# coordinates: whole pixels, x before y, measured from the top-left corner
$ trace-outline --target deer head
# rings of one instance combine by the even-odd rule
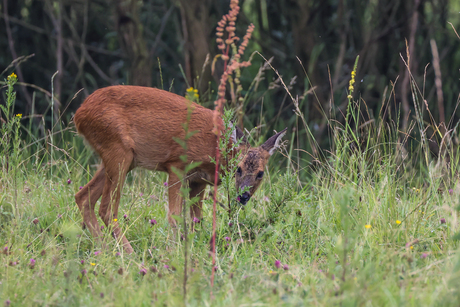
[[[286,134],[287,128],[269,138],[263,145],[254,148],[250,146],[242,131],[237,126],[232,136],[234,142],[240,140],[240,144],[239,148],[242,156],[241,160],[238,164],[236,174],[236,187],[239,194],[238,201],[243,205],[245,205],[258,188],[264,176],[264,170],[271,155],[279,148],[282,137]],[[245,188],[249,188],[249,191],[242,192]]]

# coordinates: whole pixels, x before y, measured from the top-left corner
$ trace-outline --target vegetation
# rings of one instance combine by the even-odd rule
[[[39,74],[32,61],[38,57],[16,59],[11,67],[2,56],[4,87],[1,107],[0,246],[0,304],[11,305],[107,306],[116,305],[240,305],[459,306],[460,268],[458,209],[460,202],[458,139],[459,123],[455,113],[459,91],[452,71],[444,68],[459,67],[456,31],[442,23],[452,42],[442,44],[430,43],[433,65],[420,75],[418,67],[424,57],[411,52],[419,45],[427,47],[423,33],[439,33],[435,23],[450,14],[437,14],[438,3],[414,0],[378,13],[385,1],[375,1],[363,8],[339,1],[337,17],[325,9],[336,3],[325,1],[309,7],[300,0],[273,13],[284,2],[246,1],[242,6],[242,21],[249,16],[250,7],[258,5],[255,28],[250,27],[254,40],[245,51],[262,50],[250,57],[251,65],[235,65],[225,82],[227,91],[194,78],[191,58],[185,60],[184,77],[173,75],[172,62],[161,59],[161,87],[179,88],[189,99],[205,104],[226,97],[236,112],[236,120],[264,129],[251,129],[249,141],[259,143],[270,128],[294,127],[282,151],[276,154],[261,188],[245,207],[236,205],[230,170],[216,193],[220,204],[233,210],[218,209],[215,265],[210,255],[213,198],[211,188],[207,189],[202,222],[188,221],[183,228],[196,230],[176,238],[166,219],[167,198],[166,175],[135,169],[129,174],[122,193],[119,222],[136,253],[127,256],[106,228],[104,240],[108,247],[104,249],[81,226],[82,219],[73,196],[94,174],[98,161],[76,133],[69,117],[76,106],[73,98],[83,85],[86,91],[114,82],[134,84],[140,68],[134,65],[133,53],[152,43],[117,42],[114,32],[105,36],[104,46],[95,47],[86,41],[98,36],[106,19],[88,18],[94,14],[109,14],[104,2],[43,2],[55,32],[45,31],[41,34],[54,38],[46,53],[56,52],[55,64],[63,69],[60,74],[48,69],[50,87],[27,76]],[[305,45],[298,33],[316,25],[322,15],[335,20],[343,45],[353,39],[353,47],[343,49],[331,78],[332,90],[324,91],[313,76],[301,87],[290,76],[290,62],[286,61],[286,74],[277,59],[263,60],[273,41],[265,38],[268,32],[274,35],[273,22],[285,26],[289,16],[316,16],[310,24],[302,26],[303,19],[293,18],[287,30],[292,43]],[[32,1],[18,1],[10,8],[28,17],[7,19],[8,44],[26,33],[11,32],[11,25],[28,27],[29,31],[42,31],[33,25],[40,17]],[[393,37],[384,31],[375,37],[373,25],[385,21],[391,34],[407,26],[410,34],[401,56],[393,49],[389,60],[380,53],[382,44],[389,51]],[[139,12],[139,2],[119,1],[117,35],[123,35],[146,20],[145,14],[123,15],[123,8]],[[317,66],[334,48],[324,53],[326,40],[308,49],[309,65],[300,65],[304,78],[325,72]],[[167,10],[163,18],[149,21],[157,26],[169,24],[171,15],[178,14],[188,26],[196,16],[189,13],[198,2],[189,0]],[[224,49],[219,61],[208,60],[220,77],[231,57]],[[102,77],[113,63],[109,57],[123,57],[115,79]],[[391,73],[374,73],[387,63],[387,69],[400,73],[402,80],[390,83]],[[69,55],[79,47],[82,66],[74,66]],[[364,40],[373,54],[355,52]],[[28,101],[26,83],[38,85]],[[404,18],[417,20],[423,27],[399,22]],[[168,45],[161,40],[171,32],[163,32],[154,47]],[[199,30],[189,33],[194,42],[201,42]],[[109,54],[93,60],[89,51]],[[443,8],[456,8],[458,2],[446,1]],[[207,30],[209,16],[199,16]],[[360,21],[343,28],[349,18]],[[66,31],[73,35],[64,45]],[[286,96],[282,103],[274,101],[282,95]],[[353,8],[361,14],[347,14]],[[158,31],[173,31],[165,26]],[[144,4],[153,10],[155,4]],[[309,92],[311,85],[319,87]]]

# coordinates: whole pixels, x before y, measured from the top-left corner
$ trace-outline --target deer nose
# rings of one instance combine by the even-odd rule
[[[244,205],[248,202],[251,197],[252,196],[248,193],[250,192],[246,192],[244,193],[238,197],[239,202],[243,205]]]

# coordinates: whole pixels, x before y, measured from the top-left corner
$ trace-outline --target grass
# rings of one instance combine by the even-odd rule
[[[189,305],[242,305],[246,304],[331,305],[456,305],[459,270],[458,244],[451,239],[457,227],[457,219],[458,191],[438,193],[427,187],[413,187],[404,176],[396,176],[390,166],[382,165],[371,178],[367,178],[360,184],[321,170],[313,175],[311,181],[298,191],[291,183],[297,181],[295,175],[283,170],[273,173],[258,194],[238,215],[231,227],[224,211],[219,213],[217,236],[218,255],[213,301],[210,296],[209,277],[212,269],[209,254],[211,199],[205,205],[205,220],[190,237],[190,271],[187,300]],[[137,170],[132,173],[123,192],[119,219],[135,249],[135,255],[124,255],[110,235],[105,236],[111,249],[101,251],[88,232],[81,229],[81,217],[72,197],[88,177],[86,171],[64,155],[56,161],[58,170],[49,179],[49,167],[44,165],[39,169],[25,173],[16,188],[22,217],[8,220],[3,216],[0,241],[2,247],[8,247],[0,257],[0,295],[3,300],[11,300],[12,305],[77,305],[104,306],[165,304],[176,305],[182,302],[182,285],[183,246],[180,240],[174,240],[166,216],[167,198],[164,175]],[[7,208],[13,193],[11,187],[3,190],[2,208]],[[278,269],[274,263],[277,259],[281,264]],[[152,225],[150,219],[154,219],[159,223]],[[145,275],[141,274],[143,267],[147,270]],[[69,171],[62,170],[65,164]],[[32,268],[31,259],[36,260]],[[278,212],[272,212],[279,205]]]
[[[458,183],[458,161],[450,148],[450,160],[432,158],[426,142],[426,124],[417,116],[410,140],[400,137],[397,121],[377,119],[363,128],[360,102],[350,98],[346,125],[330,121],[332,150],[322,153],[308,169],[298,170],[294,160],[287,161],[294,151],[275,154],[263,185],[246,207],[240,207],[230,220],[225,210],[219,210],[217,225],[217,262],[213,269],[210,254],[212,199],[208,191],[204,206],[204,219],[188,237],[188,258],[187,305],[238,306],[282,305],[317,306],[459,306],[460,258],[457,239],[460,190]],[[104,229],[108,249],[104,250],[81,225],[82,219],[73,196],[95,173],[97,160],[70,126],[55,136],[55,142],[26,140],[2,150],[3,155],[12,157],[8,166],[3,158],[0,191],[0,302],[12,306],[112,306],[183,305],[184,241],[175,238],[166,216],[167,198],[166,175],[136,169],[129,174],[123,190],[118,219],[136,253],[127,256],[110,235],[110,230]],[[21,120],[10,113],[12,124],[6,133],[11,141],[18,140],[14,124]],[[221,185],[218,199],[225,204],[227,192]],[[215,268],[215,286],[211,289],[210,275]]]

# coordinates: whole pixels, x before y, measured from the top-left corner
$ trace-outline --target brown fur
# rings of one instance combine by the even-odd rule
[[[190,209],[191,216],[201,218],[203,191],[207,184],[213,181],[215,166],[210,159],[216,155],[216,135],[212,133],[213,125],[213,112],[178,95],[158,89],[134,86],[111,86],[96,91],[87,98],[75,114],[74,121],[78,131],[96,151],[102,160],[101,166],[90,182],[75,195],[76,202],[83,215],[83,221],[94,237],[99,238],[102,234],[94,211],[97,200],[102,196],[99,214],[106,226],[111,226],[115,237],[121,241],[126,252],[131,253],[133,249],[116,222],[121,191],[127,173],[135,167],[141,167],[151,170],[163,171],[169,174],[168,184],[169,204],[168,221],[172,226],[176,223],[171,215],[179,215],[182,209],[182,201],[180,195],[180,181],[176,174],[172,171],[173,167],[184,170],[185,164],[180,159],[180,155],[187,154],[187,160],[202,163],[189,174],[187,179],[191,188],[190,197],[200,196],[200,200]],[[256,178],[257,172],[264,169],[270,155],[268,152],[276,146],[286,130],[275,135],[277,140],[270,139],[272,144],[269,149],[261,147],[252,148],[245,142],[239,147],[246,153],[239,164],[244,173],[236,178],[238,188],[251,187],[250,196],[257,189],[261,180]],[[174,138],[184,139],[185,134],[182,124],[187,121],[187,111],[190,106],[193,110],[189,123],[189,131],[199,131],[187,141],[188,149],[186,153]],[[241,131],[237,130],[238,138],[243,135]]]

